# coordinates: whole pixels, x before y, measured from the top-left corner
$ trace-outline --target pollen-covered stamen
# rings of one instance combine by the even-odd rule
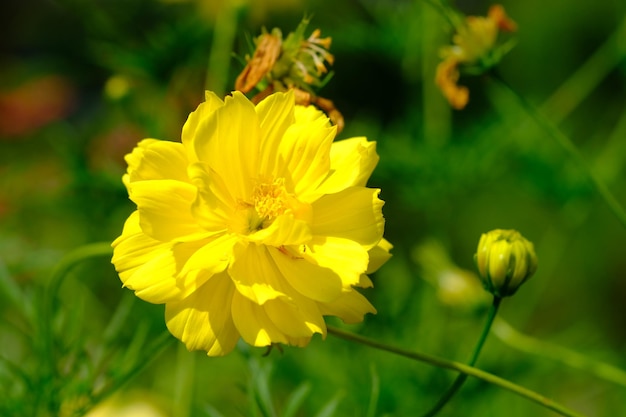
[[[255,186],[253,192],[253,204],[256,212],[263,221],[272,220],[285,212],[288,208],[288,194],[284,186],[284,178],[276,178],[272,180],[263,180],[258,182]]]

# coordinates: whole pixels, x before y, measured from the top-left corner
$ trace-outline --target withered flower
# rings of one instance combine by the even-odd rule
[[[327,66],[333,65],[334,57],[328,50],[332,41],[331,37],[322,38],[320,29],[315,29],[309,37],[305,38],[304,33],[309,22],[309,18],[304,18],[294,32],[289,33],[284,40],[280,28],[275,28],[270,32],[265,31],[254,40],[256,48],[251,57],[247,57],[247,64],[236,80],[235,89],[246,94],[256,88],[260,91],[252,98],[252,102],[257,103],[274,92],[293,90],[296,104],[306,106],[312,104],[325,112],[340,132],[344,125],[343,117],[331,100],[316,95],[314,89],[322,87],[332,75]]]

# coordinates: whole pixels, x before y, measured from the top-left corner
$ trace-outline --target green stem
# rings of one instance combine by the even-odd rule
[[[205,89],[215,92],[219,96],[223,96],[227,87],[230,64],[232,57],[233,44],[235,39],[237,26],[237,16],[239,9],[236,1],[228,0],[222,2],[220,9],[216,17],[214,27],[213,40],[210,51],[205,82]]]
[[[574,110],[598,85],[616,67],[621,63],[626,54],[626,43],[622,40],[626,39],[626,18],[625,16],[612,35],[606,39],[602,45],[559,87],[540,108],[543,114],[547,115],[554,123],[558,124]]]
[[[39,342],[39,354],[42,359],[42,367],[40,377],[40,385],[46,387],[39,392],[43,393],[35,399],[35,408],[41,411],[41,400],[46,399],[45,407],[49,410],[55,409],[53,402],[55,397],[54,388],[52,385],[55,375],[55,366],[56,360],[53,347],[54,345],[52,327],[52,321],[54,310],[55,299],[59,289],[64,279],[71,270],[77,265],[87,259],[103,256],[111,256],[112,252],[111,246],[109,242],[101,242],[83,246],[71,252],[64,256],[53,271],[42,298],[39,313],[38,321],[40,337]]]
[[[64,256],[53,271],[50,279],[47,285],[43,299],[43,306],[41,310],[41,321],[42,329],[43,353],[47,357],[51,354],[52,338],[52,333],[51,320],[53,316],[54,304],[57,293],[64,279],[72,269],[80,263],[91,258],[105,256],[111,256],[113,251],[110,242],[100,242],[83,246],[71,252]]]
[[[424,353],[410,351],[388,345],[329,326],[328,327],[328,333],[340,338],[376,349],[388,352],[414,360],[430,364],[442,368],[453,370],[476,378],[510,391],[520,396],[537,403],[548,409],[554,411],[563,416],[570,417],[584,417],[584,415],[571,410],[560,404],[533,391],[502,378],[479,369],[459,362],[451,361]]]
[[[494,324],[493,329],[493,333],[503,342],[513,348],[523,352],[554,360],[568,366],[588,372],[600,378],[620,385],[626,388],[626,372],[616,367],[606,363],[594,360],[584,355],[561,346],[545,342],[524,334],[515,329],[503,319],[497,319]]]
[[[176,339],[172,337],[169,331],[165,331],[155,339],[153,343],[143,350],[145,360],[138,361],[129,369],[113,379],[102,389],[96,394],[91,396],[89,404],[75,412],[75,416],[83,416],[94,406],[100,403],[124,386],[136,376],[144,370],[154,361],[161,356],[162,352],[172,345]]]
[[[177,349],[176,372],[174,379],[175,383],[173,391],[174,397],[174,415],[182,417],[188,417],[192,415],[192,407],[194,387],[193,388],[195,370],[196,368],[195,361],[196,355],[190,353],[187,349],[184,343],[179,343]],[[170,339],[175,340],[171,336]]]
[[[84,261],[91,258],[98,257],[111,256],[113,252],[110,242],[99,242],[97,243],[87,244],[76,249],[64,256],[54,270],[47,287],[47,300],[53,300],[64,278],[75,266]]]
[[[519,94],[500,76],[496,72],[492,72],[493,78],[510,94],[515,97],[519,103],[536,122],[542,128],[572,157],[577,164],[585,170],[591,181],[609,208],[622,224],[626,228],[626,213],[621,205],[612,193],[604,183],[593,171],[581,153],[571,140],[553,123],[549,119],[527,100]]]
[[[488,313],[488,316],[478,341],[474,349],[472,356],[468,363],[469,366],[473,366],[476,362],[490,331],[492,325],[497,314],[502,298],[500,297],[494,296],[493,302]],[[439,400],[431,410],[424,415],[424,417],[433,417],[447,404],[464,383],[469,375],[460,373],[450,387]]]

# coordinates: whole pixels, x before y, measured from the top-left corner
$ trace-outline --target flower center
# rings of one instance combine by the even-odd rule
[[[270,221],[284,213],[289,208],[288,203],[289,196],[284,186],[284,178],[278,178],[271,180],[262,180],[257,183],[253,189],[252,200],[255,210],[260,219],[260,223],[264,223]]]

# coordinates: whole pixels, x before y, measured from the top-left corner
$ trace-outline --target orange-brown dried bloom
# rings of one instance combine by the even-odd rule
[[[248,57],[246,66],[236,80],[235,89],[247,93],[256,88],[261,91],[252,98],[253,103],[257,103],[274,92],[293,90],[295,95],[296,104],[307,106],[313,104],[325,112],[340,132],[344,125],[343,117],[334,105],[332,101],[316,95],[312,89],[322,87],[330,77],[328,66],[332,65],[335,57],[328,51],[332,42],[331,37],[320,38],[321,33],[320,29],[315,29],[307,39],[303,36],[309,21],[306,17],[299,25],[295,31],[291,33],[283,40],[282,32],[277,28],[272,29],[271,34],[266,31],[255,39],[256,48],[252,58]]]
[[[469,100],[469,91],[467,87],[457,85],[460,74],[457,66],[458,62],[454,59],[446,59],[439,64],[436,71],[436,83],[452,107],[458,110],[463,109],[467,104]]]
[[[252,90],[266,75],[274,66],[280,54],[282,41],[280,37],[269,33],[260,35],[257,41],[257,47],[254,54],[236,80],[235,89],[246,93]]]
[[[453,44],[442,49],[441,54],[443,61],[439,64],[436,74],[436,83],[454,109],[463,109],[469,100],[469,89],[457,85],[461,68],[470,73],[477,74],[481,73],[497,64],[505,53],[512,47],[512,43],[508,42],[500,45],[497,43],[499,31],[512,32],[517,29],[516,23],[509,18],[501,5],[492,5],[486,17],[478,16],[467,16],[462,24],[458,26],[452,40]]]

